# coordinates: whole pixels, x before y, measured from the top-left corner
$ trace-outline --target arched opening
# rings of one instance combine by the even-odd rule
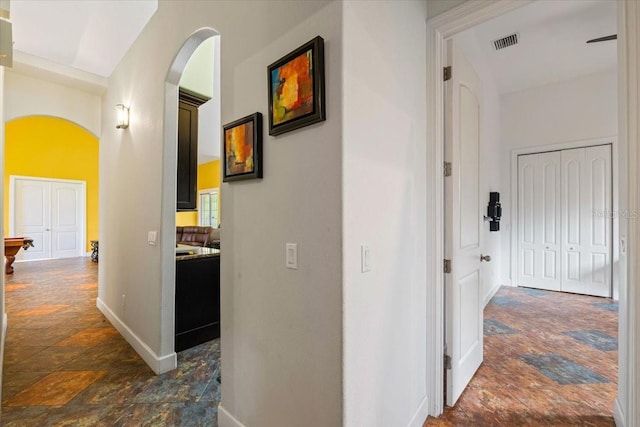
[[[19,251],[18,260],[30,260],[53,259],[83,256],[92,249],[89,241],[98,239],[98,175],[99,161],[98,154],[99,142],[97,137],[87,129],[65,118],[35,115],[15,119],[6,123],[4,190],[4,226],[8,237],[26,235],[33,238],[35,246],[29,251]],[[67,218],[63,231],[51,222],[57,219],[46,206],[56,200],[44,200],[40,203],[34,197],[53,197],[50,191],[45,191],[51,183],[58,183],[53,186],[68,195],[67,191],[78,192],[77,197],[64,197],[57,199],[57,206]],[[32,183],[27,186],[24,203],[18,203],[22,198],[22,182]],[[33,212],[38,207],[43,208],[43,212]],[[26,221],[30,218],[38,219],[38,222]],[[83,206],[75,206],[81,202]]]
[[[178,144],[178,103],[181,78],[189,61],[196,50],[204,41],[213,37],[213,85],[212,96],[213,108],[208,109],[208,118],[213,124],[211,128],[218,132],[220,120],[220,76],[219,33],[210,28],[203,28],[194,32],[184,43],[176,55],[168,71],[165,83],[165,109],[164,118],[162,208],[161,244],[162,268],[162,293],[161,344],[161,354],[175,354],[175,333],[176,281],[176,213]]]

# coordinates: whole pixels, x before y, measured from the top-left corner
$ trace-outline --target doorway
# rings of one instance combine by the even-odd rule
[[[429,113],[427,123],[429,130],[428,145],[433,163],[433,175],[429,177],[436,183],[433,190],[436,202],[431,213],[436,221],[436,225],[442,225],[444,221],[441,201],[444,178],[441,173],[441,166],[444,159],[443,128],[443,111],[442,70],[446,64],[443,60],[444,44],[445,40],[463,31],[488,20],[514,10],[526,4],[519,2],[504,2],[500,4],[483,5],[476,2],[469,2],[455,9],[431,19],[428,23],[428,45],[432,53],[428,57],[428,68],[430,72],[428,98],[429,104],[436,106]],[[444,294],[443,277],[434,270],[433,280],[435,285],[432,291],[434,314],[431,325],[442,325],[442,329],[436,327],[434,332],[430,334],[429,369],[432,373],[431,380],[433,401],[431,407],[432,415],[439,415],[443,409],[442,390],[442,376],[443,368],[442,349],[444,325],[443,311],[444,305]],[[622,354],[628,350],[624,341],[631,338],[626,335],[626,320],[621,320],[621,379],[626,369],[627,355]],[[444,258],[443,235],[435,231],[430,247],[435,255],[434,259]],[[620,298],[622,309],[626,306],[626,281],[623,276],[620,281]],[[624,4],[619,12],[619,21],[632,28],[634,24],[624,20],[629,5]],[[624,134],[627,128],[627,110],[620,112],[620,133]],[[626,396],[620,396],[616,403],[616,420],[620,417],[620,402],[626,403]],[[630,97],[625,91],[624,82],[618,92],[620,97]],[[615,266],[621,273],[626,267],[626,261]],[[622,55],[618,58],[622,67],[626,67],[626,58]],[[626,142],[622,140],[621,159],[626,149]],[[620,29],[618,33],[624,33],[625,29]],[[621,388],[622,392],[626,394],[626,388]],[[626,109],[628,104],[621,103]],[[637,76],[632,72],[634,80]],[[623,48],[618,51],[624,53]],[[632,43],[636,43],[635,38]]]
[[[27,236],[33,239],[33,247],[26,251],[20,251],[17,256],[17,260],[37,260],[79,257],[84,255],[86,198],[86,183],[82,181],[63,180],[31,177],[10,176],[10,234],[17,236]]]
[[[616,133],[617,115],[615,91],[601,92],[599,86],[609,87],[612,75],[615,84],[615,42],[594,51],[586,42],[589,38],[583,21],[600,17],[611,31],[615,33],[615,4],[595,1],[567,6],[563,2],[537,3],[492,20],[453,37],[447,44],[448,67],[453,65],[453,71],[445,76],[445,160],[455,164],[451,175],[453,194],[447,190],[444,197],[468,201],[473,206],[459,207],[459,220],[455,207],[446,211],[447,218],[453,218],[453,234],[446,232],[445,245],[453,239],[453,247],[465,245],[465,240],[455,238],[456,226],[461,230],[482,218],[482,206],[477,216],[472,213],[479,207],[477,193],[501,192],[504,212],[498,233],[505,237],[524,230],[533,235],[519,241],[519,275],[506,278],[501,274],[493,279],[482,275],[480,266],[485,254],[497,261],[504,257],[509,265],[509,253],[481,242],[472,257],[453,252],[451,272],[446,272],[446,307],[447,353],[451,361],[448,378],[458,378],[463,371],[469,380],[482,361],[481,354],[472,358],[465,352],[456,352],[457,347],[471,336],[477,348],[482,344],[481,315],[469,316],[484,309],[482,298],[469,299],[481,285],[462,291],[458,289],[463,283],[455,270],[472,261],[477,269],[480,283],[491,281],[496,285],[531,286],[610,297],[611,260],[601,250],[610,248],[611,231],[604,218],[593,217],[590,212],[596,209],[593,203],[611,199],[610,150],[600,154],[601,148],[573,149],[553,154],[548,146],[559,140]],[[523,146],[529,148],[544,146],[541,160],[532,155],[519,157],[523,175],[518,177],[518,169],[504,169],[498,175],[473,178],[467,184],[457,178],[476,170],[489,169],[493,163],[508,164],[509,153]],[[517,210],[518,199],[509,200],[505,183],[516,181],[520,184],[528,180],[532,187],[527,206]],[[474,87],[480,88],[473,107],[480,109],[480,125],[472,125],[467,132],[471,120],[470,109],[464,105],[465,94]],[[447,402],[451,407],[467,383],[447,382]],[[523,62],[531,68],[545,63],[550,57],[554,57],[558,67],[549,74],[543,67],[536,70],[519,67]],[[479,166],[465,162],[477,151],[491,153]],[[558,46],[540,45],[538,41],[548,37],[551,32]],[[480,139],[480,149],[464,149],[472,138]],[[471,84],[467,69],[475,71],[479,84]],[[607,68],[603,70],[591,62],[594,57],[599,57]],[[555,50],[575,52],[562,61]],[[546,286],[552,278],[563,282],[563,287]],[[589,110],[590,104],[614,107]],[[593,184],[588,191],[580,191],[587,181]],[[595,235],[604,242],[597,245],[591,244]],[[602,182],[593,182],[597,174],[605,176]],[[599,210],[610,211],[610,204],[604,204]],[[457,145],[463,154],[457,159],[455,155]],[[529,216],[513,218],[516,211]],[[460,236],[473,236],[467,228]],[[503,48],[505,37],[512,43]],[[500,129],[490,134],[490,127]],[[553,202],[544,199],[553,195]],[[498,139],[499,145],[489,142]],[[466,365],[475,359],[473,366]]]
[[[176,329],[175,324],[176,284],[176,206],[177,194],[176,181],[179,85],[187,64],[195,51],[205,40],[213,38],[214,48],[213,96],[214,106],[213,117],[211,121],[219,124],[220,110],[220,38],[218,33],[210,28],[203,28],[193,33],[184,43],[176,55],[168,71],[165,86],[165,109],[164,132],[163,183],[161,244],[162,260],[162,297],[169,309],[163,311],[161,322],[161,354],[171,354],[172,358],[167,358],[167,362],[158,370],[164,372],[175,368],[177,364],[177,359],[174,346]]]

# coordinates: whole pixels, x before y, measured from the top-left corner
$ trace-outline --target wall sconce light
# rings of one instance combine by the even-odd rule
[[[124,129],[128,128],[129,124],[129,108],[122,104],[116,104],[117,119],[116,128],[119,129]]]

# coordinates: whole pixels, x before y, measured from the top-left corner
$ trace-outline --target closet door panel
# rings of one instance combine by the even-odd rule
[[[537,215],[537,209],[535,185],[536,180],[537,158],[533,155],[525,155],[518,158],[519,176],[519,201],[519,248],[518,255],[519,270],[518,284],[524,286],[536,286],[535,266],[536,226],[535,220]]]
[[[562,150],[562,260],[563,258],[561,291],[611,297],[611,150],[610,145],[567,150]]]
[[[584,163],[585,149],[562,150],[561,154],[562,174],[562,256],[563,261],[562,268],[562,281],[561,290],[571,292],[580,292],[582,277],[581,270],[583,266],[582,248],[583,226],[582,210],[584,205],[583,183],[584,177]]]
[[[584,256],[588,262],[583,268],[585,273],[584,282],[584,293],[592,295],[609,297],[612,295],[611,284],[612,268],[611,264],[612,214],[611,196],[612,188],[611,159],[611,149],[610,145],[585,148],[585,181],[585,204],[583,214],[584,222],[589,225],[584,229]]]
[[[560,243],[560,194],[559,190],[560,170],[560,154],[555,152],[519,156],[518,162],[519,166],[519,198],[518,202],[519,220],[519,285],[559,291]]]
[[[543,246],[541,249],[543,253],[542,277],[543,281],[547,283],[546,287],[550,289],[557,289],[556,283],[559,279],[559,267],[558,262],[560,250],[560,190],[559,186],[560,178],[560,157],[558,153],[544,153],[540,155],[542,178],[540,185],[542,192],[542,203],[543,215],[542,213]]]

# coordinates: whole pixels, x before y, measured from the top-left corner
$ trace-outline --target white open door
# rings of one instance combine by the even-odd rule
[[[453,406],[482,362],[483,358],[483,302],[480,269],[481,256],[480,233],[483,217],[480,206],[479,187],[479,154],[481,103],[479,79],[471,66],[455,48],[454,43],[451,39],[448,43],[448,63],[452,68],[452,78],[445,83],[445,160],[452,163],[451,177],[445,178],[445,255],[451,262],[451,273],[445,274],[446,336],[447,355],[451,363],[447,371],[446,404]]]

